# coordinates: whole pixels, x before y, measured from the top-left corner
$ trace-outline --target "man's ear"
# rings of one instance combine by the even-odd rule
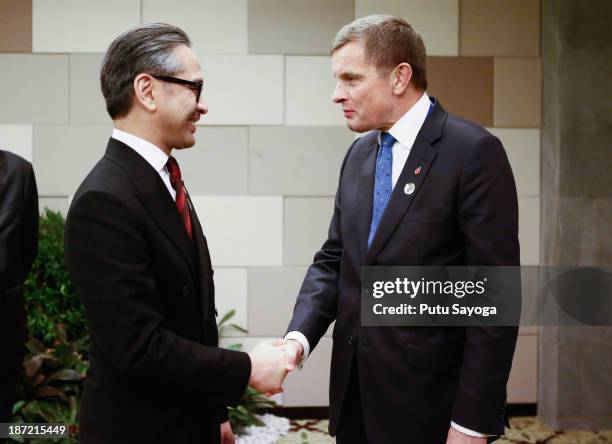
[[[405,92],[409,85],[412,77],[412,70],[411,66],[407,63],[401,63],[395,67],[392,73],[391,79],[393,83],[393,93],[397,95],[401,95]]]
[[[135,97],[142,107],[151,112],[155,111],[157,107],[155,100],[154,85],[153,78],[149,74],[141,73],[135,77],[133,84]]]

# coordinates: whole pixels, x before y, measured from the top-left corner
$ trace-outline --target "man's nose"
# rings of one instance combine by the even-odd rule
[[[339,82],[337,82],[332,95],[332,101],[335,103],[341,103],[342,101],[346,100],[346,97],[342,87],[341,86]]]
[[[201,98],[199,102],[197,104],[197,110],[199,114],[203,115],[207,113],[208,111],[208,107],[207,105],[202,98]]]

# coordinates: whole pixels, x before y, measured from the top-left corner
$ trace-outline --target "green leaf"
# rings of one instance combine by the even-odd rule
[[[53,373],[48,377],[46,383],[50,383],[54,381],[80,381],[81,377],[80,373],[72,369],[63,369],[57,371]]]
[[[249,331],[244,328],[235,324],[229,324],[229,327],[231,327],[243,333],[249,333],[247,332]]]
[[[12,408],[12,415],[15,416],[26,404],[26,402],[22,400],[20,400],[15,403]]]
[[[226,322],[235,315],[236,311],[233,309],[232,309],[224,315],[218,323],[218,328],[222,327],[225,322]]]
[[[24,371],[26,376],[31,379],[39,372],[42,366],[43,362],[43,355],[37,354],[30,359],[24,366]]]
[[[46,385],[44,385],[39,387],[35,390],[34,395],[37,398],[55,398],[67,401],[66,397],[61,389]]]

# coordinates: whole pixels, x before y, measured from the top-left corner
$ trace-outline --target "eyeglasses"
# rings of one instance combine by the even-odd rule
[[[199,101],[203,85],[203,81],[190,81],[185,79],[175,78],[177,77],[165,76],[153,75],[151,76],[157,79],[166,82],[178,84],[186,86],[194,91],[196,95],[196,103],[199,103]]]

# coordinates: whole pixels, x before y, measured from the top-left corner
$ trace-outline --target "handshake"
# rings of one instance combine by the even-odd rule
[[[282,384],[288,372],[293,370],[303,357],[303,348],[302,344],[295,340],[276,339],[271,341],[263,341],[259,343],[248,353],[251,360],[251,373],[248,385],[268,396],[283,392]]]

